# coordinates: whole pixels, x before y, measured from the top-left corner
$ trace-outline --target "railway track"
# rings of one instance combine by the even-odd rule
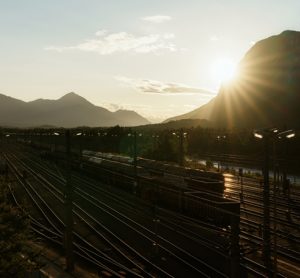
[[[182,248],[171,242],[170,242],[160,235],[158,239],[160,243],[160,252],[165,252],[162,254],[166,254],[166,257],[171,257],[179,262],[184,265],[192,271],[199,274],[196,275],[211,276],[213,272],[221,277],[222,276],[226,277],[226,275],[213,268]],[[81,198],[84,193],[90,206],[92,196],[88,196],[86,192],[80,191],[79,186],[75,190],[76,194],[76,198]],[[202,242],[195,238],[195,232],[193,236],[184,234],[185,241],[189,239],[194,245],[196,241],[198,244],[202,243],[202,248],[205,246],[202,238]],[[23,164],[22,167],[27,169],[27,171],[31,171],[32,175],[40,179],[42,174],[42,169],[40,168],[38,173],[34,174],[32,170],[28,166],[28,160],[27,163]],[[81,213],[86,214],[85,217],[89,217],[89,212],[85,211],[88,208],[82,209],[82,204],[79,208],[75,203],[75,212],[81,211]],[[148,230],[148,247],[153,244],[153,231]],[[166,223],[161,224],[160,223],[161,227],[166,226],[164,229],[174,229],[174,223]],[[140,227],[142,230],[138,233],[145,238],[145,232],[148,229],[144,227]],[[60,179],[62,184],[60,186],[65,182],[61,177],[54,175],[57,180]],[[96,204],[93,205],[99,210],[99,203]],[[56,182],[56,186],[52,189],[56,188],[55,191],[59,190]],[[94,225],[97,224],[99,229],[99,224],[94,220]],[[131,219],[127,219],[122,222],[127,222]],[[212,246],[206,246],[207,250]],[[215,249],[221,249],[220,245]],[[160,234],[162,234],[163,229],[161,228]],[[205,268],[206,273],[202,271]],[[79,190],[80,196],[77,193]],[[91,222],[91,215],[89,220]],[[193,259],[192,263],[189,262]],[[131,226],[133,225],[131,220]],[[130,227],[131,230],[134,227]],[[183,231],[186,233],[188,231]],[[137,230],[137,227],[134,228]],[[52,175],[52,179],[54,178]],[[118,217],[120,218],[120,214]],[[173,225],[171,228],[171,224]],[[154,267],[152,264],[152,268]],[[97,202],[94,200],[95,203]],[[213,251],[216,252],[216,250]],[[166,275],[166,273],[163,274]]]
[[[105,270],[115,275],[120,271],[127,273],[130,273],[135,276],[146,277],[152,277],[153,275],[142,269],[139,264],[138,264],[132,260],[126,255],[116,247],[111,244],[110,240],[106,239],[107,246],[106,249],[114,249],[117,253],[121,253],[123,258],[119,257],[118,256],[118,260],[112,258],[99,249],[95,247],[76,232],[73,234],[74,238],[75,246],[79,246],[80,250],[84,250],[84,256],[88,256],[90,261],[95,259],[95,253],[97,258],[104,258],[105,264],[101,262],[101,267]],[[39,210],[44,216],[47,221],[47,226],[57,231],[56,236],[59,235],[61,240],[63,232],[63,227],[57,228],[57,222],[63,223],[59,216],[47,205],[42,196],[40,196],[36,189],[30,185],[30,187],[27,187],[28,194],[33,202],[37,203],[36,198],[32,195],[34,194],[44,203],[44,207],[42,209],[39,205]],[[78,222],[81,220],[81,226],[83,222],[87,224],[91,230],[99,235],[99,230],[97,230],[84,218],[79,214],[76,211],[75,214],[78,218],[74,220]],[[125,266],[121,265],[118,261],[125,261],[123,260],[129,261],[133,268],[139,269],[142,274],[141,276],[138,272],[131,271],[131,269]],[[55,202],[56,205],[60,203],[63,205],[62,199],[61,199],[62,193],[58,192],[61,196],[56,196],[60,202]],[[49,213],[57,220],[56,222],[49,220]],[[79,241],[84,242],[85,246],[81,247],[77,242]],[[97,265],[100,265],[101,261],[97,261]],[[27,182],[25,186],[31,183]],[[47,189],[47,187],[45,186],[42,188]],[[110,266],[106,266],[106,264],[110,264]],[[113,269],[111,265],[114,265],[114,269]],[[121,276],[119,273],[118,275],[120,278]],[[23,182],[20,179],[19,182]],[[13,168],[12,164],[10,164]]]
[[[300,266],[300,227],[297,213],[292,205],[287,202],[286,196],[280,196],[276,201],[276,215],[274,211],[275,207],[273,195],[273,191],[270,191],[270,220],[271,222],[270,231],[272,242],[271,248],[273,253],[276,252],[278,259],[279,271],[288,277],[295,277],[295,272],[288,269],[287,266],[295,265],[296,268]],[[243,199],[241,200],[241,181],[237,178],[232,176],[227,176],[225,179],[225,185],[227,189],[225,191],[226,196],[241,201],[241,230],[240,234],[242,249],[245,249],[245,257],[252,258],[254,254],[259,254],[260,257],[263,243],[262,235],[263,215],[262,189],[258,180],[250,179],[243,179]],[[295,221],[292,222],[291,219],[286,217],[286,212],[289,208],[291,211],[290,215]],[[297,203],[297,194],[291,198],[295,198]],[[274,241],[276,237],[276,246]]]
[[[188,218],[176,213],[170,217],[171,212],[158,207],[154,208],[142,201],[135,198],[133,202],[128,195],[124,196],[112,187],[80,175],[73,173],[73,181],[79,194],[83,195],[87,193],[90,195],[85,197],[90,200],[92,196],[104,195],[117,211],[126,211],[126,217],[138,223],[144,227],[139,233],[145,233],[144,229],[149,230],[148,239],[150,246],[157,243],[161,244],[162,239],[155,235],[155,229],[160,229],[161,238],[163,234],[163,229],[181,234],[185,239],[203,246],[209,250],[213,250],[218,255],[218,251],[223,252],[228,248],[228,240],[229,235],[228,231],[219,230],[215,227],[197,220]],[[241,266],[248,272],[258,277],[262,277],[266,271],[260,261],[255,261],[253,254],[261,254],[262,240],[260,232],[262,220],[261,189],[257,180],[249,179],[244,178],[244,183],[243,187],[244,195],[243,203],[241,205],[241,227],[240,240],[242,248],[242,254]],[[292,229],[298,230],[300,226],[296,223],[292,223],[285,218],[285,210],[287,202],[285,196],[280,196],[277,200],[277,212],[279,217],[276,231],[271,229],[272,238],[276,235],[278,241],[276,246],[280,268],[279,271],[284,270],[278,277],[292,277],[289,273],[282,265],[299,265],[299,253],[292,248],[299,245],[299,238],[296,236],[291,236]],[[45,176],[47,180],[54,184],[56,188],[61,188],[56,179],[60,179],[62,184],[65,182],[64,177],[65,173],[54,164],[46,162],[42,164],[38,161],[28,152],[22,159],[25,164],[30,165]],[[230,190],[225,191],[227,196],[239,201],[241,188],[240,183],[235,177],[225,177],[227,185],[230,185]],[[291,217],[297,219],[297,206],[292,207]],[[293,200],[298,203],[298,195],[296,191],[293,195]],[[168,258],[167,252],[163,253],[162,247],[159,254]],[[145,219],[141,219],[141,210],[145,212]],[[99,205],[95,199],[95,203],[94,207],[100,210]],[[86,211],[91,204],[86,199]],[[135,206],[131,205],[138,200],[138,204]],[[206,271],[207,275],[211,274],[208,269]],[[271,221],[273,221],[273,216],[271,213]],[[194,261],[197,265],[200,262]],[[271,197],[271,206],[273,201]],[[179,262],[183,263],[181,259]],[[129,221],[124,219],[125,222]]]

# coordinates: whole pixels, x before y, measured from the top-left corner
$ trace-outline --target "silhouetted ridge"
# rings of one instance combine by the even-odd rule
[[[39,126],[77,127],[78,126],[89,126],[93,127],[98,126],[112,126],[116,125],[127,126],[131,126],[149,124],[149,121],[133,111],[111,112],[104,108],[96,106],[91,103],[84,98],[72,92],[70,92],[57,100],[39,99],[28,103],[12,98],[0,94],[0,126],[30,127]]]
[[[78,102],[83,101],[87,101],[86,99],[73,92],[71,92],[66,94],[57,100],[62,101],[80,101]]]
[[[234,82],[230,84],[222,86],[217,96],[209,103],[185,115],[189,116],[193,115],[193,118],[205,118],[209,120],[217,127],[223,127],[232,128],[236,127],[255,128],[269,126],[285,126],[293,128],[300,128],[300,111],[299,107],[300,101],[300,32],[287,30],[278,35],[267,38],[256,43],[246,54],[239,64],[240,71],[238,79]]]

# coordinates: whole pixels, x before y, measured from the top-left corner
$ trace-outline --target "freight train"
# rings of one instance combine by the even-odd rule
[[[224,189],[224,178],[221,173],[209,172],[187,168],[163,162],[137,157],[136,162],[130,157],[116,154],[98,152],[87,150],[83,150],[80,155],[78,150],[70,155],[72,156],[71,162],[73,168],[104,183],[134,194],[150,204],[156,204],[160,207],[172,210],[193,217],[206,221],[219,226],[226,227],[232,225],[232,219],[237,222],[239,218],[240,207],[239,203],[227,199],[223,197]],[[54,159],[63,163],[66,156],[64,150],[58,147],[54,149],[49,149],[45,145],[41,152],[41,156],[48,159]]]
[[[214,172],[209,172],[188,168],[148,159],[137,157],[136,168],[136,174],[134,169],[133,160],[131,157],[99,152],[84,150],[82,153],[83,161],[96,163],[107,169],[112,169],[123,174],[131,176],[135,174],[142,176],[156,176],[179,186],[183,186],[192,190],[197,190],[206,191],[222,195],[224,192],[224,178],[222,174]]]
[[[220,226],[227,226],[231,225],[233,220],[238,221],[240,209],[239,203],[223,198],[224,184],[223,176],[219,173],[205,172],[141,158],[137,158],[136,172],[134,169],[133,161],[130,157],[91,151],[83,151],[81,169],[85,173],[110,184],[132,193],[132,192],[142,199],[153,204],[185,214],[189,216],[204,220]]]

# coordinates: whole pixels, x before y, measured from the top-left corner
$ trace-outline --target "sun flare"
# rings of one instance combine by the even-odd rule
[[[237,66],[231,59],[227,58],[221,58],[212,63],[211,69],[211,73],[213,80],[221,85],[223,83],[227,83],[232,81],[236,78],[237,74]]]

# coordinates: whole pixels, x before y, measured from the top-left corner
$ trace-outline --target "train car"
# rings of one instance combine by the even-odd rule
[[[236,219],[240,214],[240,203],[235,201],[231,200],[212,194],[204,192],[185,192],[184,197],[183,206],[183,210],[188,212],[191,216],[195,217],[199,217],[215,224],[219,226],[230,226],[232,222],[232,219]]]
[[[194,190],[214,192],[218,194],[223,194],[224,190],[224,178],[222,174],[213,172],[208,172],[182,167],[179,166],[152,160],[138,157],[137,162],[139,173],[141,168],[145,170],[143,174],[146,172],[150,175],[162,177],[167,175],[175,177],[175,176],[179,177],[176,179],[184,178],[185,182],[189,185],[192,190]],[[131,157],[118,155],[107,153],[95,152],[86,150],[82,152],[85,159],[89,159],[91,157],[96,157],[104,159],[110,161],[119,162],[119,165],[112,163],[106,163],[106,167],[113,167],[116,171],[120,171],[125,174],[135,174],[132,168],[133,161]],[[129,165],[129,167],[125,165]]]
[[[142,158],[138,158],[138,165],[143,166],[141,167],[151,168],[157,170],[188,177],[196,179],[198,178],[210,180],[219,180],[224,181],[224,176],[220,173],[195,169],[188,168],[168,163]]]
[[[91,177],[103,182],[103,183],[123,190],[132,193],[135,189],[135,178],[132,177],[132,175],[127,175],[125,169],[119,170],[121,169],[116,169],[112,170],[112,165],[110,164],[110,168],[106,163],[115,163],[115,162],[108,161],[102,158],[94,158],[91,160],[85,161],[82,163],[80,171],[85,174]]]
[[[223,195],[225,187],[223,181],[208,179],[205,180],[201,179],[202,180],[190,178],[186,178],[184,179],[187,184],[189,189],[195,191],[201,191],[219,194],[219,195]]]
[[[82,153],[83,157],[96,157],[105,159],[114,161],[123,163],[127,163],[131,164],[133,163],[133,159],[131,157],[115,154],[110,153],[96,152],[87,150],[83,150]]]
[[[138,158],[136,172],[133,164],[132,158],[113,154],[83,150],[80,162],[80,170],[84,173],[97,179],[108,185],[116,187],[131,193],[135,192],[135,194],[144,200],[162,207],[213,223],[220,226],[229,226],[231,222],[231,214],[239,215],[239,203],[227,200],[221,196],[224,190],[224,177],[219,173],[205,172],[141,158]],[[65,153],[60,152],[56,152],[57,157],[65,158]],[[79,160],[73,159],[74,168],[78,164]]]
[[[136,195],[145,201],[189,216],[207,221],[219,226],[225,227],[230,225],[231,221],[231,214],[239,214],[239,203],[227,200],[221,196],[224,189],[224,183],[222,178],[218,175],[208,174],[203,176],[202,174],[182,167],[159,163],[155,161],[141,159],[142,163],[138,163],[137,169],[137,176],[130,157],[83,150],[80,165],[80,171],[107,184]],[[74,165],[79,164],[79,161],[73,160]],[[157,172],[154,175],[151,171]]]
[[[171,186],[167,182],[166,180],[154,177],[144,177],[139,180],[138,186],[139,186],[140,197],[145,200],[164,208],[172,210],[194,218],[208,222],[217,226],[226,227],[231,226],[233,216],[235,220],[239,216],[240,210],[240,205],[239,203],[208,192],[192,191],[185,187]]]

